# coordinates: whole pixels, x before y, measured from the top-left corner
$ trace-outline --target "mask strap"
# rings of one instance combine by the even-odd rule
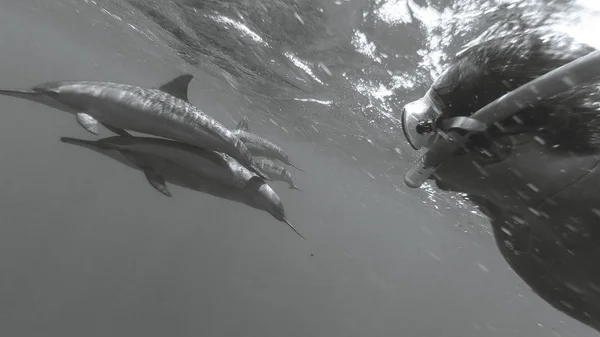
[[[456,130],[456,129],[469,132],[483,132],[487,130],[486,124],[478,120],[468,117],[461,116],[440,120],[438,123],[438,127],[445,131],[452,130]]]
[[[445,107],[445,105],[443,101],[439,95],[437,93],[433,87],[430,87],[423,97],[425,97],[430,101],[432,109],[436,112],[437,116],[438,117],[442,115]]]
[[[460,117],[444,118],[440,119],[436,124],[436,127],[444,131],[455,130],[460,130],[470,132],[484,132],[487,128],[484,122],[465,116],[458,116]],[[437,113],[437,117],[441,117],[446,106],[441,98],[433,87],[430,87],[424,96],[430,101],[432,109]]]

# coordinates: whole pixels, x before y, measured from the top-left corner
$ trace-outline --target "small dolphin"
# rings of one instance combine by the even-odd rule
[[[285,168],[280,166],[272,160],[265,158],[254,158],[259,168],[273,180],[283,181],[289,184],[289,188],[297,190],[302,191],[301,189],[296,186],[293,180],[291,173]]]
[[[115,136],[93,141],[65,137],[61,138],[61,142],[81,146],[95,151],[143,172],[151,185],[162,194],[171,197],[171,193],[167,186],[167,182],[183,187],[225,199],[242,203],[254,208],[268,212],[276,219],[285,223],[300,236],[304,238],[287,219],[281,200],[272,188],[261,178],[251,172],[234,159],[225,154],[166,139],[128,136]]]
[[[237,137],[244,143],[252,155],[255,156],[265,157],[278,160],[301,171],[304,171],[296,166],[282,148],[271,142],[261,137],[249,132],[248,122],[248,118],[244,117],[237,125],[233,133]]]
[[[99,122],[112,131],[120,135],[126,136],[128,130],[171,139],[228,154],[261,177],[269,180],[257,167],[245,144],[229,130],[189,102],[187,94],[189,84],[193,77],[189,74],[184,74],[157,88],[148,88],[109,82],[79,81],[66,81],[48,82],[35,86],[30,90],[14,90],[0,89],[0,94],[34,101],[75,115],[80,125],[93,134],[97,134]]]

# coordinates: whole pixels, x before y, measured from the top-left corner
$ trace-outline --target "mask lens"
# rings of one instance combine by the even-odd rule
[[[404,108],[402,114],[402,126],[404,135],[408,142],[415,150],[419,150],[429,145],[435,134],[428,124],[429,121],[434,121],[437,116],[436,112],[428,102],[423,98],[407,104]]]

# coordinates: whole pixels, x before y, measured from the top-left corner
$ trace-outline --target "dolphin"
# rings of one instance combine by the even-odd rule
[[[291,173],[285,168],[280,166],[272,160],[265,158],[254,158],[259,168],[273,180],[283,181],[289,184],[289,188],[297,190],[302,191],[301,189],[296,186],[293,180]]]
[[[167,186],[167,182],[186,188],[225,199],[245,204],[256,209],[266,211],[278,220],[285,223],[300,236],[305,239],[287,219],[281,200],[275,192],[264,180],[247,169],[234,159],[228,155],[172,140],[158,138],[125,136],[114,136],[94,141],[65,137],[61,138],[62,142],[87,148],[107,156],[128,166],[143,172],[151,186],[166,196],[173,196]]]
[[[84,81],[64,81],[48,82],[35,86],[30,90],[18,90],[0,89],[0,95],[16,97],[40,103],[75,115],[80,125],[93,134],[98,134],[98,123],[102,124],[110,130],[120,135],[127,136],[127,130],[175,140],[200,147],[225,153],[236,159],[246,167],[264,179],[269,180],[258,168],[245,144],[230,131],[221,124],[190,103],[187,93],[190,81],[194,78],[190,73],[179,76],[157,88],[149,88],[110,82]]]
[[[246,117],[239,121],[233,134],[241,140],[246,146],[252,155],[255,156],[265,157],[278,160],[301,171],[304,171],[296,166],[282,148],[271,142],[261,137],[249,132],[248,122],[248,118]]]

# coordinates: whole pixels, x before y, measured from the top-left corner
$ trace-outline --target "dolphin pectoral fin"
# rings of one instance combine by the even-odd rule
[[[189,74],[183,74],[164,84],[159,87],[158,89],[166,93],[183,100],[189,102],[188,95],[188,90],[189,84],[193,78],[193,75]]]
[[[163,177],[156,173],[150,170],[145,170],[144,173],[149,183],[157,190],[163,194],[169,197],[173,197],[167,186],[165,181]]]
[[[101,123],[102,125],[112,132],[118,135],[123,136],[131,136],[131,134],[124,130],[124,129],[116,127],[113,126],[105,123]]]
[[[248,123],[249,121],[248,117],[245,116],[239,121],[236,127],[236,130],[247,131],[249,131],[249,127]]]
[[[96,119],[89,115],[85,113],[76,113],[76,118],[79,124],[89,132],[95,135],[99,133],[98,121]]]

